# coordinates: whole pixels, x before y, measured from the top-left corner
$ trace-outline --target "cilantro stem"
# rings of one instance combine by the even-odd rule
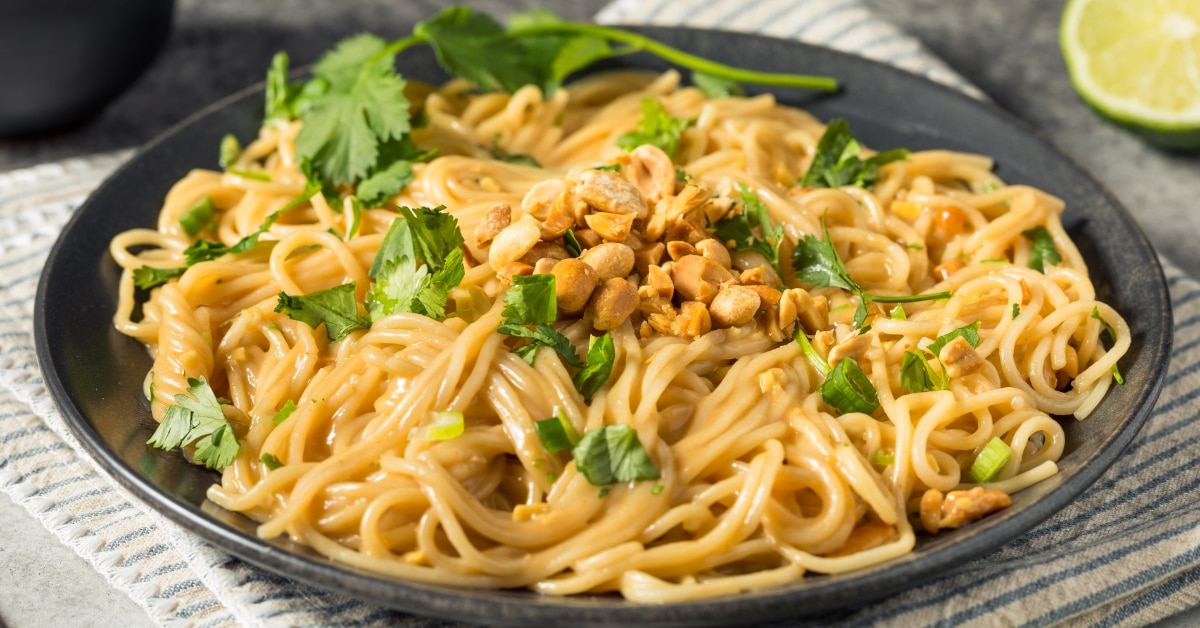
[[[896,295],[892,296],[878,295],[871,293],[863,293],[869,300],[884,303],[902,303],[932,300],[945,299],[952,296],[952,291],[944,291],[935,293],[923,293],[915,295]]]
[[[563,22],[531,26],[512,31],[513,35],[532,35],[558,33],[572,33],[592,35],[629,44],[636,49],[643,49],[675,64],[710,75],[734,81],[766,86],[791,87],[827,92],[833,92],[839,89],[837,80],[830,77],[763,72],[738,68],[702,58],[669,46],[640,34],[619,29],[586,23]]]

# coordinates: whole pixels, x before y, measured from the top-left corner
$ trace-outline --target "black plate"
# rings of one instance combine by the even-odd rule
[[[110,238],[125,229],[152,226],[169,186],[193,168],[215,168],[217,143],[226,132],[252,139],[261,121],[261,91],[256,87],[205,110],[155,141],[110,178],[76,213],[51,252],[39,286],[35,315],[37,349],[47,383],[75,434],[116,480],[176,522],[227,551],[273,571],[369,601],[422,614],[495,623],[680,624],[742,623],[857,606],[939,575],[1008,542],[1064,507],[1098,478],[1136,434],[1152,408],[1166,370],[1172,330],[1168,291],[1155,253],[1129,214],[1096,180],[1021,123],[1001,111],[913,75],[857,57],[797,43],[756,36],[683,29],[644,28],[649,35],[702,56],[760,70],[817,73],[839,77],[845,88],[835,96],[777,90],[781,101],[807,108],[822,119],[844,116],[864,143],[873,147],[948,148],[992,155],[1004,180],[1037,186],[1068,201],[1064,221],[1089,265],[1100,297],[1124,313],[1133,332],[1133,347],[1122,363],[1128,384],[1113,388],[1089,420],[1065,420],[1068,444],[1057,476],[1015,496],[1014,506],[961,530],[921,541],[911,555],[859,572],[834,576],[814,576],[782,587],[685,604],[639,605],[611,597],[550,598],[522,592],[468,590],[392,580],[333,562],[289,541],[257,539],[252,521],[205,501],[204,492],[218,476],[144,444],[155,427],[142,394],[142,381],[151,363],[142,346],[111,328],[119,270],[106,253]],[[444,78],[425,49],[405,53],[398,61],[402,74],[436,81]],[[620,64],[659,69],[667,67],[654,58],[624,57]]]

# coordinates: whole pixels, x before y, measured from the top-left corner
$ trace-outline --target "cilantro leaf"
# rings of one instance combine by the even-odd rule
[[[502,314],[506,322],[521,324],[551,323],[557,319],[557,306],[555,276],[551,274],[542,274],[528,276],[514,275],[513,284],[505,293]]]
[[[148,290],[152,288],[165,283],[171,279],[179,277],[185,272],[186,268],[156,268],[145,265],[133,271],[133,277],[135,285],[138,289]]]
[[[314,329],[325,323],[327,336],[332,340],[340,340],[350,333],[353,329],[369,327],[370,323],[359,312],[355,296],[355,283],[351,282],[306,295],[298,296],[289,295],[284,292],[279,293],[275,312],[284,312],[288,317],[307,324]]]
[[[606,333],[598,338],[592,338],[586,358],[586,366],[575,374],[573,381],[576,388],[584,398],[585,402],[590,403],[593,396],[609,380],[615,359],[615,346],[610,333]]]
[[[314,67],[314,76],[328,82],[328,91],[313,98],[311,108],[301,116],[304,124],[295,141],[299,156],[310,159],[323,178],[337,184],[351,184],[369,173],[378,160],[380,143],[400,138],[410,130],[409,103],[403,93],[405,82],[394,70],[395,51],[381,38],[364,34],[342,41],[335,50],[325,55]]]
[[[506,321],[498,327],[498,332],[513,337],[531,339],[531,343],[513,350],[528,363],[533,364],[537,348],[544,346],[552,349],[568,364],[576,368],[583,368],[584,364],[579,358],[578,354],[569,339],[556,330],[552,325],[544,323],[538,324],[531,327]]]
[[[417,24],[413,32],[414,36],[432,45],[440,64],[452,74],[463,78],[485,91],[502,90],[512,93],[527,84],[542,85],[543,72],[534,67],[531,56],[519,39],[509,36],[501,25],[489,16],[461,5],[447,9],[431,19]]]
[[[195,443],[194,459],[212,469],[222,469],[233,462],[239,450],[239,444],[231,426],[226,419],[220,403],[205,378],[201,375],[200,379],[188,378],[188,395],[181,393],[175,395],[176,405],[168,407],[164,418],[147,443],[154,447],[167,450]]]
[[[618,146],[628,152],[643,144],[650,144],[658,147],[673,159],[677,150],[683,131],[696,121],[689,119],[678,119],[667,114],[662,104],[654,98],[644,98],[641,103],[643,117],[634,131],[622,135],[617,139]]]
[[[393,263],[403,257],[415,262],[423,262],[434,270],[441,268],[450,252],[461,247],[464,242],[456,217],[444,212],[444,205],[433,208],[421,207],[415,208],[399,207],[401,217],[392,223],[368,272],[369,277],[376,277],[387,263]]]
[[[444,318],[449,292],[461,282],[466,273],[461,248],[464,241],[456,219],[440,207],[432,209],[424,207],[414,209],[400,207],[401,216],[392,223],[372,264],[369,275],[375,279],[367,296],[367,308],[374,319],[400,312],[412,312],[438,319]]]
[[[356,195],[365,204],[372,207],[378,207],[405,188],[415,176],[412,167],[413,162],[427,159],[436,154],[436,150],[420,151],[408,135],[396,140],[390,140],[380,145],[377,163],[366,177],[357,186]]]
[[[943,375],[939,376],[923,354],[913,351],[906,351],[903,357],[901,368],[901,385],[911,393],[925,392],[933,390],[948,390],[948,383],[944,374],[945,370],[943,366]]]
[[[979,331],[981,324],[979,320],[975,322],[951,331],[936,338],[933,343],[928,346],[927,350],[931,352],[934,356],[940,355],[940,351],[944,346],[958,337],[964,338],[972,348],[979,346],[980,340]]]
[[[895,149],[883,152],[864,160],[859,157],[863,147],[852,134],[845,119],[837,118],[830,121],[816,147],[814,157],[809,169],[801,180],[800,185],[807,187],[825,187],[834,188],[850,185],[855,185],[869,189],[877,178],[879,167],[890,162],[906,159],[908,155],[907,149]]]
[[[260,460],[268,470],[273,471],[283,466],[283,463],[274,455],[268,452],[261,455]]]
[[[722,242],[734,241],[734,249],[741,251],[754,251],[760,253],[771,263],[779,277],[783,277],[781,266],[780,251],[784,238],[784,230],[782,225],[773,225],[770,219],[768,209],[755,191],[739,183],[738,188],[743,206],[741,213],[736,216],[724,218],[716,222],[714,236]]]
[[[616,55],[606,39],[598,36],[567,32],[532,34],[522,34],[522,31],[541,26],[567,24],[551,13],[541,9],[535,9],[529,13],[512,15],[509,20],[507,34],[521,41],[531,60],[550,61],[549,65],[536,65],[533,69],[540,77],[538,84],[546,95],[550,95],[561,86],[564,79],[573,73],[586,67],[599,60]]]
[[[1056,265],[1061,263],[1061,257],[1054,244],[1053,238],[1047,229],[1042,225],[1023,232],[1024,236],[1032,242],[1029,260],[1029,267],[1040,272],[1045,273],[1045,264]]]
[[[626,424],[616,424],[588,431],[571,452],[577,468],[592,485],[601,486],[622,482],[652,480],[661,478],[660,472],[639,440],[636,431]]]
[[[286,121],[294,119],[311,109],[313,99],[322,95],[329,90],[329,81],[318,77],[304,83],[293,84],[288,81],[289,59],[285,52],[278,52],[273,58],[266,79],[264,110],[264,124],[279,121]]]
[[[879,407],[877,391],[855,360],[846,358],[833,367],[819,389],[825,402],[843,414],[854,412],[869,414]]]
[[[898,296],[876,295],[866,292],[849,274],[832,244],[827,226],[822,219],[823,241],[807,233],[804,238],[796,243],[793,253],[793,266],[797,277],[810,284],[822,287],[836,287],[850,291],[859,297],[853,321],[855,328],[861,328],[868,315],[867,303],[871,301],[886,303],[899,303],[948,298],[952,293],[948,291]]]
[[[572,229],[568,229],[563,236],[563,245],[566,249],[569,255],[573,257],[578,257],[583,253],[583,248]]]
[[[806,234],[804,238],[797,243],[793,251],[793,264],[798,278],[815,286],[840,288],[854,292],[863,292],[846,269],[832,244],[827,228],[823,225],[825,240],[818,239],[811,234]]]

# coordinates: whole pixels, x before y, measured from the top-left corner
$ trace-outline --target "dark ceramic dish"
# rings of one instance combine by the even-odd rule
[[[379,604],[440,617],[510,624],[736,624],[816,613],[865,603],[937,576],[1006,543],[1061,509],[1099,477],[1138,432],[1159,392],[1171,341],[1171,316],[1166,285],[1154,251],[1126,210],[1094,179],[1025,126],[999,110],[902,71],[832,51],[769,38],[702,31],[654,28],[642,30],[661,40],[706,57],[767,71],[801,71],[838,76],[845,88],[835,96],[779,91],[780,100],[807,108],[821,118],[844,116],[864,143],[872,147],[947,148],[992,154],[1002,179],[1038,186],[1068,201],[1064,220],[1090,267],[1100,295],[1125,315],[1133,331],[1133,349],[1121,362],[1128,384],[1114,388],[1089,420],[1065,422],[1069,443],[1058,475],[1015,496],[1014,506],[961,530],[922,540],[912,554],[868,570],[835,576],[813,576],[785,586],[698,602],[646,606],[611,597],[548,598],[521,591],[477,591],[393,580],[335,563],[289,541],[257,539],[252,521],[206,502],[204,493],[218,476],[144,444],[155,427],[142,394],[142,380],[151,363],[142,346],[112,329],[118,270],[107,254],[108,239],[122,230],[153,225],[166,190],[192,167],[216,167],[216,149],[223,134],[233,132],[244,140],[255,136],[261,117],[261,92],[257,89],[241,93],[197,115],[150,145],[108,180],[75,215],[52,251],[40,283],[35,316],[36,345],[47,383],[79,440],[119,482],[173,520],[225,550],[278,573]],[[402,74],[436,80],[442,78],[427,50],[408,52],[398,60]],[[624,57],[623,64],[662,69],[656,59]]]

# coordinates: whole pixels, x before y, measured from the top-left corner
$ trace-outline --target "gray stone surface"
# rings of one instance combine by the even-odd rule
[[[1128,206],[1162,254],[1196,275],[1200,275],[1200,213],[1192,209],[1200,197],[1200,156],[1171,155],[1151,148],[1099,119],[1074,95],[1057,47],[1058,23],[1063,0],[1014,2],[922,0],[863,0],[881,14],[922,39],[928,47],[982,89],[1001,106],[1020,117],[1086,166]],[[258,80],[275,50],[288,49],[296,65],[309,62],[342,36],[366,30],[390,36],[409,32],[414,22],[439,10],[447,3],[431,0],[362,0],[322,3],[305,0],[181,0],[174,31],[163,55],[131,89],[88,124],[50,136],[0,141],[0,171],[72,156],[133,146],[143,143],[200,108]],[[0,547],[0,621],[14,627],[53,625],[147,625],[148,620],[138,607],[111,588],[69,549],[62,546],[20,507],[0,497],[0,519],[6,522]],[[574,20],[590,17],[606,0],[492,1],[469,2],[501,15],[542,5]],[[1191,625],[1194,617],[1186,616],[1172,625]]]

